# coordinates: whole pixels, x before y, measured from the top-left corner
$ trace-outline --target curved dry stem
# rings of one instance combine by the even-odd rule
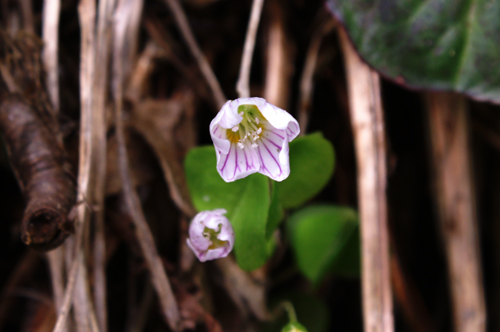
[[[186,16],[178,0],[165,0],[173,14],[179,29],[185,41],[196,60],[201,71],[213,93],[217,108],[221,108],[226,101],[227,100],[213,71],[197,43],[190,27]]]
[[[255,45],[256,37],[261,15],[264,0],[253,0],[251,14],[246,36],[240,68],[239,77],[237,82],[236,89],[238,93],[240,98],[250,97],[250,72],[252,61],[252,57]]]

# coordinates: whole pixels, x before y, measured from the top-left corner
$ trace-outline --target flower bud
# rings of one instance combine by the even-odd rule
[[[211,211],[203,211],[197,214],[190,224],[189,233],[189,238],[187,239],[187,243],[201,262],[226,257],[232,250],[234,243],[234,232],[231,224],[227,218],[224,215],[227,211],[223,209],[219,209]]]
[[[285,326],[282,330],[282,332],[307,332],[307,329],[301,324],[297,322],[291,322]]]

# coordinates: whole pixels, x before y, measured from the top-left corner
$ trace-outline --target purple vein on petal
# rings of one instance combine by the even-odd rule
[[[274,130],[270,130],[267,132],[273,134],[277,136],[283,140],[285,139],[285,137],[281,135],[280,136],[281,132],[285,132],[283,130],[275,129]]]
[[[282,148],[283,147],[279,145],[270,139],[266,137],[263,137],[260,139],[265,140],[269,142],[277,148],[281,150]]]
[[[247,170],[251,169],[251,167],[248,161],[247,152],[246,154],[246,149],[243,149],[243,153],[245,158],[246,167],[246,171],[249,171]]]
[[[233,146],[233,143],[232,145],[231,143],[230,148],[227,155],[226,156],[226,160],[225,160],[223,165],[221,169],[221,171],[222,173],[225,168],[231,152],[231,150]]]
[[[233,180],[236,176],[237,170],[240,170],[241,173],[241,170],[238,163],[238,151],[236,147],[235,148],[235,168],[233,174]]]
[[[272,158],[278,167],[280,172],[277,176],[278,176],[284,173],[283,172],[280,164],[273,154],[271,152],[267,145],[266,145],[264,141],[263,140],[261,145],[263,145],[265,147],[269,154]],[[264,164],[264,160],[263,160],[259,150],[259,154],[261,158],[262,163]],[[265,169],[268,170],[269,174],[272,175],[267,168]]]

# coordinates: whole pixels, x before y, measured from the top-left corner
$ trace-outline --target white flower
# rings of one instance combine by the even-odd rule
[[[287,112],[269,103],[265,99],[253,97],[255,98],[241,98],[227,102],[212,121],[210,125],[210,134],[216,150],[217,160],[217,169],[222,178],[228,183],[245,177],[256,172],[263,174],[277,181],[282,181],[287,178],[290,172],[289,159],[289,148],[288,143],[294,139],[300,132],[298,122]]]
[[[227,211],[223,209],[218,209],[211,211],[203,211],[197,214],[190,224],[189,231],[189,237],[187,241],[188,246],[192,249],[198,259],[202,262],[219,258],[226,257],[232,250],[234,243],[234,232],[231,224],[227,218],[224,215]]]

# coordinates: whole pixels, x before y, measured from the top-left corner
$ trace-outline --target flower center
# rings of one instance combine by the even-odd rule
[[[220,234],[222,226],[222,224],[219,224],[217,230],[212,229],[207,227],[204,228],[203,232],[203,236],[209,240],[210,240],[211,243],[207,250],[211,250],[223,247],[229,242],[227,241],[223,241],[218,239],[218,235]]]
[[[240,105],[238,108],[238,113],[243,119],[239,124],[230,129],[227,129],[226,134],[227,139],[232,143],[236,143],[241,150],[249,143],[254,149],[258,146],[257,141],[261,136],[263,129],[263,122],[265,119],[258,108],[254,105]]]

